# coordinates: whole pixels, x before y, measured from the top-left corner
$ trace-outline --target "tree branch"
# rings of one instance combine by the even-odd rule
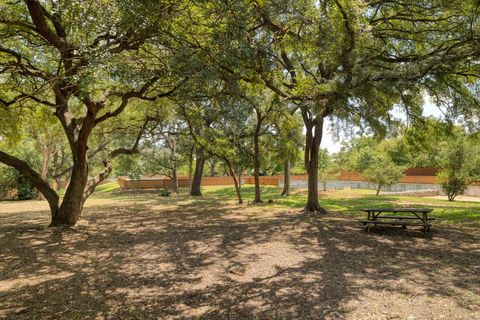
[[[143,135],[147,127],[149,120],[147,119],[143,124],[140,129],[138,133],[135,141],[133,145],[130,149],[124,148],[118,148],[110,152],[106,159],[103,160],[104,169],[95,177],[88,182],[85,188],[83,195],[84,202],[94,191],[97,186],[103,181],[107,178],[113,169],[112,163],[112,159],[120,155],[130,155],[138,153],[138,146]]]
[[[36,189],[44,195],[48,202],[51,210],[51,214],[55,214],[58,209],[59,205],[59,197],[57,193],[52,189],[48,183],[41,178],[40,174],[30,167],[28,163],[16,157],[0,151],[0,161],[6,165],[12,167],[24,175],[33,185]]]
[[[31,17],[32,21],[35,26],[35,30],[49,43],[61,51],[62,51],[66,48],[66,44],[64,39],[60,37],[50,29],[47,23],[45,15],[46,10],[43,7],[38,0],[26,0],[27,7]]]

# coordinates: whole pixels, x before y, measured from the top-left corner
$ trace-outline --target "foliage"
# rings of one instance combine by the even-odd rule
[[[145,169],[141,161],[141,155],[136,155],[134,156],[122,156],[118,158],[115,162],[115,166],[114,173],[117,176],[127,176],[131,179],[138,179],[145,174]]]
[[[32,184],[23,174],[12,168],[4,165],[0,163],[0,189],[6,190],[15,189],[16,191],[16,196],[18,200],[26,200],[36,198],[37,192]],[[26,160],[33,168],[40,168],[40,158],[36,148],[37,144],[31,140],[26,140],[22,145],[10,145],[5,142],[0,142],[0,146],[14,154]]]
[[[160,193],[160,196],[165,197],[166,197],[170,196],[171,192],[171,190],[167,188],[163,189]]]
[[[438,162],[438,155],[442,143],[446,143],[451,139],[451,135],[463,130],[449,122],[441,121],[432,117],[415,121],[414,121],[410,127],[404,129],[401,138],[398,139],[397,144],[397,150],[401,150],[402,154],[408,159],[408,165],[412,167],[427,168],[437,168],[441,165]]]
[[[28,200],[33,199],[36,197],[37,193],[34,187],[30,181],[26,178],[21,173],[15,172],[16,177],[15,182],[16,182],[15,187],[17,191],[17,199],[20,200]]]
[[[302,131],[303,127],[302,121],[300,115],[297,113],[293,113],[287,109],[286,111],[278,115],[273,121],[276,131],[276,136],[274,137],[275,155],[276,162],[281,166],[284,161],[288,161],[291,167],[294,168],[298,165],[298,169],[292,169],[294,173],[299,171],[302,175],[305,171],[303,164],[299,162],[302,155],[301,151],[303,145],[304,135]]]
[[[16,172],[14,169],[1,164],[0,165],[0,191],[7,191],[15,188],[16,186]]]
[[[384,186],[390,186],[394,184],[399,182],[401,177],[403,177],[404,173],[403,174],[404,168],[396,165],[389,159],[385,157],[381,157],[376,161],[370,164],[362,173],[366,180],[375,183],[377,186],[377,190],[376,194],[379,195],[380,189]]]
[[[480,180],[480,148],[477,141],[473,141],[469,139],[464,135],[456,135],[449,141],[441,144],[439,159],[439,163],[442,169],[438,174],[439,183],[442,189],[447,195],[449,200],[453,201],[455,197],[462,193],[474,182]]]
[[[360,172],[367,181],[377,184],[377,196],[383,186],[389,186],[399,182],[403,174],[405,167],[396,164],[392,158],[391,153],[387,152],[383,143],[373,144],[373,138],[368,137],[364,138],[360,138],[353,141],[351,150],[349,150],[348,161],[349,168]]]

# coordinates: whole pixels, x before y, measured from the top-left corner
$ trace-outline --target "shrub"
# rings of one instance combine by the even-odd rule
[[[20,200],[30,200],[36,198],[37,194],[36,190],[33,186],[22,174],[18,173],[17,174],[16,183],[17,195],[17,199]]]
[[[166,189],[165,189],[160,192],[160,196],[166,197],[170,196],[171,192],[167,187]]]
[[[480,155],[479,157],[480,148],[473,142],[469,141],[464,137],[460,136],[452,139],[452,141],[443,144],[440,153],[440,164],[442,169],[437,175],[440,186],[447,196],[449,201],[453,201],[458,195],[463,193],[471,184],[480,179]]]

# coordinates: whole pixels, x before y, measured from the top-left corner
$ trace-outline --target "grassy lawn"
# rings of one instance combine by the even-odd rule
[[[159,190],[120,191],[114,182],[101,186],[87,202],[81,219],[75,227],[68,229],[47,228],[50,219],[46,201],[12,201],[0,203],[0,319],[351,319],[480,319],[480,234],[478,228],[480,204],[472,202],[451,202],[434,199],[373,195],[369,190],[347,190],[321,193],[322,203],[331,213],[325,217],[300,214],[305,198],[305,190],[295,190],[289,198],[279,198],[280,189],[272,187],[263,187],[263,200],[273,199],[273,203],[252,206],[253,186],[243,186],[245,204],[237,205],[233,187],[204,187],[204,197],[192,198],[184,188],[179,195],[162,197]],[[417,228],[377,228],[366,234],[355,219],[364,216],[360,209],[372,206],[430,206],[439,220],[434,223],[434,239],[425,239]]]
[[[376,196],[373,190],[359,189],[342,190],[322,192],[320,196],[322,206],[334,213],[359,218],[365,218],[362,208],[373,207],[420,207],[433,209],[431,216],[437,219],[435,223],[460,225],[480,228],[480,202],[457,201],[451,202],[439,199],[405,196],[386,196],[382,195]],[[301,210],[306,202],[306,189],[293,189],[290,197],[280,197],[281,189],[273,186],[262,186],[262,197],[265,202],[270,199],[274,200],[273,204],[263,203],[260,207],[270,207],[296,209]],[[203,198],[196,201],[233,201],[237,199],[234,187],[224,186],[203,187]],[[98,186],[95,197],[123,196],[117,183],[113,182]],[[251,202],[254,197],[254,186],[245,184],[242,188],[242,194],[246,203]],[[149,199],[148,193],[137,198],[147,200]],[[188,190],[182,190],[181,197],[185,198]]]

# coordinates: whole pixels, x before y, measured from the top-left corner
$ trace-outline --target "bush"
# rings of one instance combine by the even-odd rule
[[[398,183],[403,175],[404,168],[395,164],[389,159],[384,158],[366,168],[362,173],[366,180],[373,183],[377,185],[376,191],[376,195],[379,195],[380,191],[383,186],[390,186],[394,184]]]
[[[17,195],[17,199],[20,200],[30,200],[36,198],[37,194],[36,190],[33,186],[22,174],[18,173],[17,174],[16,183]]]
[[[3,191],[11,190],[16,188],[16,171],[13,169],[5,165],[0,164],[0,190]]]
[[[36,190],[30,182],[20,173],[14,169],[6,166],[1,165],[0,168],[0,192],[7,194],[11,192],[12,190],[16,190],[16,195],[15,199],[20,200],[27,200],[34,199],[37,194]]]
[[[160,192],[160,196],[166,197],[170,196],[171,192],[168,188],[166,189],[165,189]]]
[[[473,183],[480,180],[480,149],[475,142],[470,141],[461,135],[452,139],[453,140],[443,144],[440,153],[440,164],[442,169],[437,175],[440,186],[447,196],[449,201],[453,201],[457,196],[461,194]]]

